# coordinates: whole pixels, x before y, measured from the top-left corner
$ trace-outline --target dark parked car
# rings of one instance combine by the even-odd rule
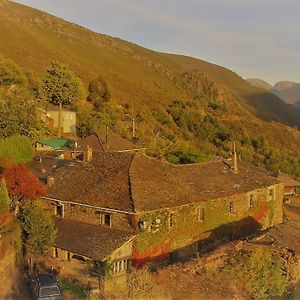
[[[54,276],[50,274],[37,274],[35,277],[33,286],[34,296],[35,294],[35,299],[40,300],[61,300],[63,299],[61,291]]]

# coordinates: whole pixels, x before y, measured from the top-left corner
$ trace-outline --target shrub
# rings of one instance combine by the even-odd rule
[[[6,186],[5,180],[3,179],[1,180],[0,189],[0,213],[4,213],[9,211],[10,203],[11,202],[10,200]]]
[[[224,269],[223,272],[227,274],[232,280],[236,280],[238,284],[243,284],[243,288],[246,293],[255,299],[272,299],[275,297],[280,297],[284,295],[288,285],[288,281],[283,272],[283,262],[278,255],[263,251],[263,249],[259,249],[252,252],[247,252],[232,258],[229,263]],[[236,276],[238,273],[238,279]]]
[[[19,135],[14,135],[12,136],[4,139],[0,139],[0,161],[6,160],[10,160],[12,163],[19,164],[24,164],[29,162],[32,160],[34,153],[33,147],[32,146],[32,142],[28,137]]]

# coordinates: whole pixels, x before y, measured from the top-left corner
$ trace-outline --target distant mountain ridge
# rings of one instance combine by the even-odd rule
[[[300,83],[286,81],[283,81],[276,83],[273,88],[272,91],[274,93],[282,99],[288,104],[292,104],[298,108],[300,108]]]
[[[262,88],[268,91],[272,89],[272,85],[265,81],[260,79],[250,78],[251,79],[246,79],[251,85],[258,88]]]
[[[285,103],[294,105],[295,107],[300,108],[300,83],[293,82],[289,81],[282,81],[278,82],[273,86],[272,86],[268,83],[260,79],[247,79],[248,82],[255,87],[262,88],[271,92],[281,98]]]

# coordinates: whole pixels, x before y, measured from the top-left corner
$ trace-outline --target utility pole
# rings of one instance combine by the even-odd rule
[[[135,130],[136,132],[135,125],[135,119],[136,118],[132,117],[132,137],[133,139],[136,137]]]
[[[126,113],[125,115],[129,117],[132,121],[132,138],[135,139],[136,137],[136,122],[135,117],[133,117],[130,115]]]
[[[237,174],[238,172],[237,160],[236,145],[235,140],[233,143],[233,154],[232,152],[233,158],[232,156],[233,164],[233,172]]]

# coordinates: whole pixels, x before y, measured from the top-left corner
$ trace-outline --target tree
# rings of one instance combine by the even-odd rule
[[[10,204],[10,200],[6,186],[5,180],[3,179],[1,180],[0,189],[0,213],[4,213],[9,211]]]
[[[46,254],[48,250],[54,243],[56,235],[56,230],[52,221],[50,213],[44,209],[41,201],[32,201],[28,200],[22,205],[19,214],[19,219],[23,230],[25,235],[26,242],[29,248],[31,255],[36,256],[42,255]]]
[[[3,173],[3,176],[6,182],[9,195],[15,202],[20,202],[24,200],[24,199],[35,200],[46,194],[46,189],[36,176],[33,175],[28,169],[26,165],[16,165],[12,167],[5,169]]]
[[[2,161],[8,160],[13,164],[22,164],[30,162],[32,160],[34,153],[33,147],[32,146],[32,142],[28,137],[19,135],[16,135],[3,139],[0,138],[0,166]]]
[[[101,106],[109,101],[110,97],[110,93],[107,85],[105,81],[100,77],[98,77],[98,78],[91,81],[89,85],[89,94],[87,100],[91,102],[94,106],[94,108],[98,111],[101,107]]]
[[[0,86],[3,86],[10,87],[14,84],[23,85],[27,85],[27,79],[25,74],[21,67],[19,66],[13,61],[9,59],[0,58]]]
[[[37,140],[44,135],[46,131],[38,115],[38,111],[37,102],[31,94],[26,88],[22,87],[18,87],[9,92],[4,90],[0,91],[0,137],[9,137],[16,134],[23,135],[28,137],[32,140]]]
[[[47,101],[55,105],[66,107],[72,107],[74,108],[79,100],[86,98],[86,92],[83,84],[81,80],[70,70],[64,65],[56,62],[53,62],[42,80],[42,90],[45,97]]]

